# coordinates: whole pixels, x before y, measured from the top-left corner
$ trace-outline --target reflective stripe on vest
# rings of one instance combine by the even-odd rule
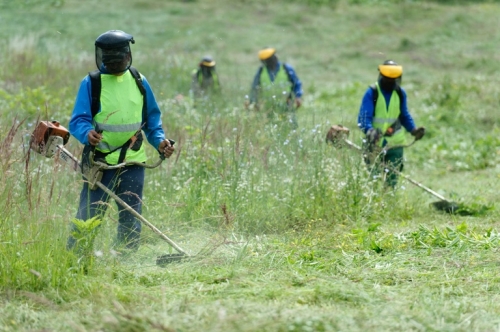
[[[123,75],[119,76],[104,74],[101,75],[101,94],[100,98],[101,106],[101,110],[94,118],[96,127],[103,131],[103,140],[96,146],[97,150],[106,153],[113,152],[106,156],[106,162],[111,165],[117,164],[121,149],[124,144],[141,129],[142,117],[143,97],[133,77],[128,70]],[[143,145],[139,150],[135,151],[128,149],[125,157],[126,161],[146,162],[146,155]]]
[[[387,130],[392,124],[398,120],[401,112],[400,109],[400,99],[397,92],[393,90],[389,103],[388,108],[385,100],[377,81],[376,85],[379,97],[375,106],[375,111],[373,121],[373,127],[381,130],[385,134]],[[380,146],[384,145],[385,140],[389,146],[400,145],[406,144],[406,138],[402,127],[391,136],[389,137],[384,136],[382,140],[380,140]]]
[[[270,75],[266,67],[263,67],[260,77],[260,91],[262,97],[272,97],[279,98],[280,95],[282,98],[286,99],[290,93],[291,83],[286,72],[286,69],[281,65],[273,81],[271,81]]]

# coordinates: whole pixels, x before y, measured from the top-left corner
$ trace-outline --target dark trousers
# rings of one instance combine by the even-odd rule
[[[140,166],[128,166],[123,168],[115,170],[105,170],[101,181],[100,182],[115,193],[118,197],[140,214],[142,211],[142,199],[145,173],[145,169]],[[84,183],[80,196],[79,207],[75,218],[84,221],[96,216],[103,217],[106,211],[109,197],[102,189],[90,190],[87,182]],[[117,203],[119,214],[117,232],[117,242],[121,244],[125,244],[127,248],[135,249],[139,246],[139,242],[141,230],[141,223],[129,212],[124,207]],[[67,242],[67,248],[72,249],[76,243],[76,239],[70,235]],[[78,231],[75,225],[71,223],[71,232]]]
[[[395,188],[398,182],[398,174],[394,170],[401,172],[403,169],[403,147],[396,148],[390,149],[384,153],[375,156],[372,160],[365,159],[369,169],[372,176],[379,175],[385,175],[385,182],[386,186],[390,187]]]

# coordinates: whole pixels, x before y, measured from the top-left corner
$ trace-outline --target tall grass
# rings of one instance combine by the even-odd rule
[[[61,199],[64,189],[59,187],[57,179],[58,175],[54,163],[39,164],[33,168],[30,152],[23,148],[22,141],[17,137],[22,123],[18,121],[9,128],[3,126],[2,146],[0,150],[2,165],[2,179],[0,188],[3,216],[0,225],[0,260],[2,287],[7,287],[13,289],[21,289],[33,291],[51,287],[64,289],[69,286],[74,286],[74,281],[72,269],[73,260],[70,254],[61,249],[61,244],[64,240],[65,228],[64,218],[59,209],[61,203],[67,204],[67,201]]]
[[[279,234],[291,229],[301,229],[311,219],[327,220],[332,223],[348,223],[362,224],[371,220],[373,215],[385,214],[381,198],[383,193],[373,188],[359,156],[346,150],[337,150],[324,144],[324,134],[317,125],[311,129],[301,125],[298,130],[291,130],[288,124],[269,120],[266,114],[248,110],[226,98],[195,102],[186,96],[181,98],[163,100],[162,106],[171,111],[163,116],[169,135],[177,140],[177,154],[173,156],[166,170],[162,168],[148,172],[145,196],[145,206],[160,227],[181,231],[188,228],[218,230],[223,225],[238,234]],[[69,224],[73,218],[76,198],[80,183],[77,175],[52,160],[46,160],[28,149],[29,136],[37,117],[44,114],[19,111],[25,120],[12,126],[4,140],[2,155],[5,178],[3,192],[6,218],[2,224],[2,246],[3,286],[36,291],[45,287],[70,288],[88,269],[75,270],[75,262],[82,258],[65,251],[64,246]],[[116,210],[112,207],[106,233],[109,238],[100,237],[96,250],[109,250]],[[41,104],[49,96],[41,91],[39,100],[31,96],[25,100]],[[74,140],[67,147],[77,155],[80,149]],[[394,209],[392,218],[402,218]],[[151,235],[146,233],[144,241],[148,242]],[[166,201],[170,208],[160,209]],[[101,269],[103,265],[97,264],[95,273]],[[149,149],[150,156],[155,156],[155,152]],[[60,114],[56,109],[51,115]],[[41,240],[49,238],[54,241]]]
[[[324,143],[325,126],[314,120],[292,131],[285,123],[271,121],[264,113],[246,109],[230,96],[240,93],[239,88],[227,87],[223,97],[210,100],[192,100],[188,94],[160,100],[161,107],[168,110],[163,119],[169,135],[177,140],[177,151],[165,169],[148,171],[145,197],[146,211],[150,210],[159,226],[180,232],[184,229],[203,228],[218,230],[224,224],[236,233],[251,234],[279,234],[291,229],[302,229],[311,220],[324,220],[330,223],[362,225],[386,218],[403,221],[412,219],[416,210],[404,191],[386,192],[368,177],[359,154],[343,149],[338,150]],[[79,184],[78,175],[67,175],[70,171],[27,150],[27,140],[37,118],[47,112],[33,112],[34,105],[27,104],[18,110],[25,120],[12,126],[2,149],[5,176],[3,196],[7,218],[3,222],[4,243],[8,243],[4,264],[11,275],[4,278],[5,284],[25,289],[53,286],[56,279],[71,284],[75,277],[71,265],[76,258],[62,250],[67,234],[67,226],[73,217]],[[444,128],[463,117],[468,121],[475,118],[468,113],[456,113],[468,85],[457,89],[448,79],[437,87],[443,91],[441,100],[432,95],[422,99],[430,117],[419,121],[441,123]],[[474,151],[460,149],[465,158],[454,153],[439,162],[453,162],[452,156],[460,157],[457,167],[484,168],[496,161],[490,156],[497,146],[484,137],[482,146],[469,141],[482,150],[480,159]],[[15,99],[40,105],[49,101],[63,106],[72,104],[72,96],[58,102],[42,89],[27,95],[6,94],[5,105],[21,105]],[[337,98],[357,97],[356,89],[349,87],[330,94],[322,93],[314,100],[315,112],[320,114],[329,102],[343,103]],[[36,243],[50,235],[58,240],[29,252],[29,243]],[[171,88],[176,93],[190,81],[178,73],[171,82],[184,82]],[[30,262],[59,262],[56,272],[47,271],[47,265],[30,263]],[[430,149],[438,149],[442,156],[456,148],[433,144]],[[67,147],[78,155],[80,148],[73,139]],[[56,108],[49,113],[67,119],[70,113],[64,114]],[[430,130],[430,138],[446,144],[442,137]],[[159,209],[164,200],[169,203],[169,209]],[[12,264],[12,257],[26,257],[26,261],[19,258]],[[109,246],[109,241],[101,239],[102,245]],[[112,238],[112,227],[108,227],[108,236]],[[60,76],[60,86],[67,78]],[[50,233],[52,228],[56,228],[58,233]],[[22,231],[12,232],[20,226]],[[14,66],[23,67],[14,61]],[[150,149],[150,156],[156,153]]]

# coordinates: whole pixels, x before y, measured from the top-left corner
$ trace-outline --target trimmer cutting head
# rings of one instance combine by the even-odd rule
[[[430,204],[437,210],[452,214],[456,214],[458,211],[459,213],[460,207],[458,203],[441,200],[442,201],[437,201]]]
[[[438,201],[430,204],[438,210],[451,214],[463,216],[479,216],[484,215],[494,208],[490,205],[476,204],[468,205],[464,203],[458,203],[446,201]]]
[[[179,262],[184,259],[189,258],[189,256],[183,253],[177,253],[175,254],[169,254],[158,256],[156,260],[156,265],[161,266],[163,266],[172,263]]]

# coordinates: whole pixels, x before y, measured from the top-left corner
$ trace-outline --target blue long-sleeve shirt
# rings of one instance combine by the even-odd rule
[[[69,131],[75,138],[83,144],[88,145],[88,132],[94,129],[93,120],[91,110],[92,98],[90,77],[87,75],[81,82],[69,124]],[[147,122],[147,126],[143,130],[149,143],[157,149],[161,141],[165,140],[165,134],[162,127],[161,112],[151,88],[146,78],[142,76],[143,85],[146,92],[146,98],[147,110],[146,115],[147,119],[143,118],[143,122]]]
[[[296,98],[301,98],[303,94],[302,84],[295,71],[292,66],[286,63],[280,64],[282,63],[278,61],[276,68],[271,77],[271,81],[273,81],[277,74],[279,70],[283,67],[285,68],[289,79],[292,85],[291,87],[291,91]],[[260,66],[257,71],[254,77],[251,88],[250,97],[250,102],[257,102],[257,89],[260,84],[260,80],[261,74],[264,69],[264,66]]]
[[[373,90],[370,86],[366,91],[362,100],[358,116],[358,126],[365,134],[369,129],[373,128],[373,119],[375,111],[374,98],[374,94]],[[400,113],[399,119],[403,127],[409,132],[413,131],[416,127],[413,119],[411,115],[408,110],[407,103],[407,96],[405,90],[401,88]],[[388,106],[393,91],[387,91],[380,89],[385,100]],[[379,99],[382,96],[378,96]]]

